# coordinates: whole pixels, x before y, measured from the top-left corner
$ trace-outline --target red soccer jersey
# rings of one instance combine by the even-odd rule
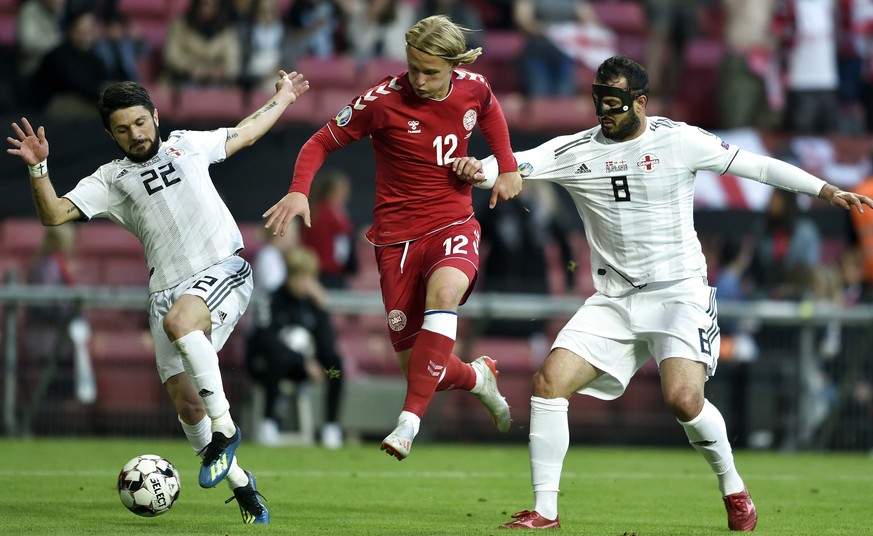
[[[469,137],[478,123],[498,160],[501,172],[517,170],[509,141],[508,130],[500,107],[484,76],[457,68],[452,75],[452,86],[443,100],[424,99],[417,96],[411,88],[406,73],[386,78],[352,101],[326,127],[337,144],[326,149],[332,150],[369,135],[374,148],[376,168],[376,199],[373,211],[374,223],[366,235],[373,244],[386,245],[412,240],[457,222],[466,220],[473,214],[471,185],[458,179],[450,167],[455,158],[467,155]],[[299,158],[291,191],[307,192],[316,169],[301,169]]]

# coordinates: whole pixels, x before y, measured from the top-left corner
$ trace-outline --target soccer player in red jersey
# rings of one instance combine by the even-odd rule
[[[456,388],[470,391],[485,405],[500,431],[510,429],[510,409],[496,387],[496,363],[486,355],[468,364],[452,354],[457,330],[457,310],[468,296],[476,279],[479,260],[480,227],[473,213],[471,185],[458,179],[451,169],[452,161],[467,154],[469,136],[477,123],[497,159],[499,173],[489,205],[515,197],[521,191],[521,181],[510,145],[508,129],[501,107],[483,76],[458,67],[473,62],[482,52],[481,48],[467,49],[465,30],[444,16],[432,16],[419,21],[406,34],[408,72],[387,77],[357,97],[305,143],[298,156],[289,193],[265,213],[266,227],[282,233],[298,214],[307,226],[311,226],[308,196],[313,177],[329,153],[368,135],[372,140],[376,164],[376,198],[373,224],[366,235],[375,249],[390,337],[401,368],[407,376],[407,395],[395,430],[384,439],[381,449],[400,460],[406,457],[434,391]]]

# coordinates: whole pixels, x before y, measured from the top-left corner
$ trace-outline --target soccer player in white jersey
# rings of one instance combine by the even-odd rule
[[[705,261],[693,224],[693,192],[696,171],[726,172],[821,198],[844,209],[873,207],[870,198],[841,190],[785,162],[744,151],[699,128],[660,117],[646,117],[648,74],[640,64],[618,55],[599,65],[592,92],[600,125],[576,134],[558,137],[533,149],[515,153],[525,181],[546,180],[562,185],[571,194],[582,220],[591,250],[591,270],[596,291],[559,333],[546,360],[533,378],[529,443],[534,508],[517,513],[502,529],[543,529],[560,527],[557,502],[562,465],[569,443],[567,412],[569,398],[577,392],[607,400],[619,398],[638,369],[652,357],[659,366],[664,400],[684,429],[691,445],[705,458],[716,475],[731,530],[750,531],[756,527],[757,513],[748,491],[735,466],[724,419],[718,410],[704,398],[704,383],[715,371],[720,347],[714,288],[707,286]],[[456,161],[454,168],[462,179],[486,188],[497,175],[492,156],[481,162],[470,156]]]
[[[15,136],[6,138],[12,147],[6,152],[20,157],[28,165],[31,191],[41,223],[52,227],[69,221],[108,218],[128,230],[142,241],[149,270],[149,315],[159,375],[176,407],[180,423],[192,447],[202,458],[199,479],[201,487],[213,487],[226,477],[246,523],[268,524],[271,516],[259,498],[254,475],[239,467],[235,455],[242,434],[231,416],[220,373],[217,354],[246,309],[253,288],[251,266],[237,254],[244,248],[240,231],[216,189],[207,170],[211,164],[220,162],[255,142],[267,132],[287,108],[309,89],[309,83],[299,73],[279,71],[275,94],[265,104],[234,127],[209,131],[173,131],[165,142],[160,138],[158,113],[146,89],[133,82],[120,82],[107,87],[100,96],[98,109],[105,128],[124,156],[102,166],[59,198],[50,180],[47,165],[49,146],[42,125],[35,130],[25,117],[12,125]]]

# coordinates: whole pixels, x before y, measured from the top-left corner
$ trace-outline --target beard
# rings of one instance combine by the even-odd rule
[[[602,130],[604,136],[608,139],[614,141],[622,141],[628,138],[638,131],[641,122],[638,116],[634,113],[630,113],[624,122],[620,123],[616,121],[614,128],[609,132]]]
[[[158,126],[155,124],[155,137],[145,142],[148,146],[148,148],[144,153],[136,154],[130,153],[119,146],[120,149],[125,156],[133,162],[138,163],[146,162],[155,156],[159,148],[160,132]]]

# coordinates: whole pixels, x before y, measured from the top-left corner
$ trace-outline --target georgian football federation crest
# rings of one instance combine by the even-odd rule
[[[343,127],[348,124],[352,116],[352,108],[349,104],[336,115],[334,119],[339,127]]]
[[[477,120],[477,115],[474,110],[470,109],[465,114],[463,118],[463,124],[464,128],[468,131],[472,131],[476,124]]]
[[[185,153],[183,150],[176,147],[168,147],[170,148],[166,149],[166,154],[177,158],[182,157]]]
[[[407,318],[404,312],[396,309],[389,312],[387,319],[389,328],[393,331],[398,332],[402,330],[406,327],[407,323]]]
[[[644,154],[636,164],[638,168],[639,168],[645,172],[650,172],[654,170],[656,166],[660,164],[660,159],[654,155],[646,153],[648,154]]]

